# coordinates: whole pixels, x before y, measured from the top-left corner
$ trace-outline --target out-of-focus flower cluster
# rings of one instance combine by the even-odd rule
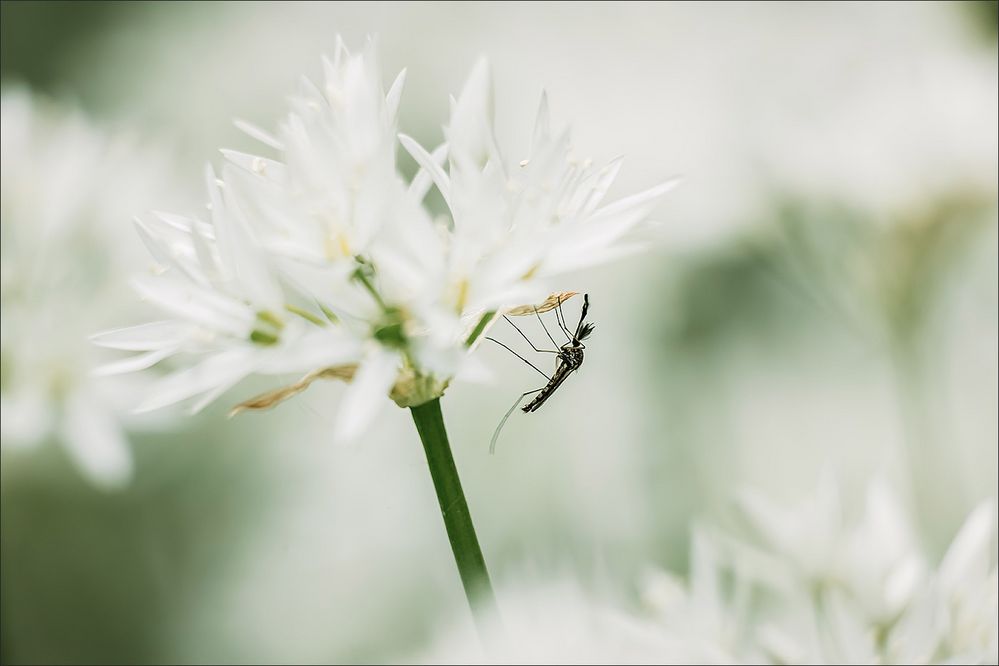
[[[0,263],[0,301],[2,305],[2,335],[0,339],[0,401],[3,413],[0,440],[6,450],[35,446],[50,437],[58,438],[83,473],[98,485],[115,486],[128,480],[133,468],[122,421],[128,421],[129,397],[141,378],[110,380],[92,375],[99,356],[86,338],[96,328],[112,324],[123,312],[123,280],[143,264],[135,260],[138,244],[129,233],[129,218],[152,198],[168,197],[167,164],[147,150],[139,150],[128,137],[104,135],[75,113],[61,111],[20,91],[5,92],[2,101],[2,185],[0,189],[2,256]]]
[[[825,476],[813,496],[793,506],[782,506],[757,493],[745,493],[740,502],[749,535],[741,537],[704,527],[693,530],[689,575],[682,577],[652,569],[639,584],[640,602],[638,609],[587,593],[567,580],[554,584],[512,586],[499,593],[504,610],[486,652],[464,625],[444,631],[428,654],[429,662],[550,663],[714,663],[903,664],[996,663],[999,613],[995,499],[984,501],[970,513],[935,568],[919,542],[903,504],[883,481],[871,482],[860,515],[844,510],[833,477]]]
[[[449,382],[469,365],[468,353],[501,314],[528,314],[557,305],[561,299],[545,299],[558,275],[623,255],[640,247],[636,233],[670,182],[610,204],[602,202],[621,165],[618,160],[601,169],[572,155],[567,133],[550,130],[547,102],[542,100],[528,157],[513,164],[502,156],[493,134],[491,79],[487,63],[477,63],[461,95],[453,102],[444,144],[429,152],[409,137],[395,135],[404,71],[384,93],[373,46],[353,55],[340,43],[319,87],[304,78],[287,116],[274,135],[239,120],[238,125],[276,153],[276,159],[223,150],[227,161],[219,175],[208,168],[209,217],[154,213],[138,222],[139,231],[157,263],[153,272],[134,281],[140,295],[172,318],[103,334],[95,342],[116,349],[140,352],[111,368],[120,371],[141,370],[172,356],[183,368],[158,380],[139,410],[149,410],[191,399],[195,412],[250,374],[305,373],[301,381],[242,404],[239,408],[266,408],[306,388],[317,377],[350,381],[336,425],[339,438],[354,437],[367,425],[387,393],[401,406],[417,405],[442,394]],[[402,179],[395,161],[398,140],[421,167],[410,183]],[[422,201],[436,185],[451,214],[434,219]]]

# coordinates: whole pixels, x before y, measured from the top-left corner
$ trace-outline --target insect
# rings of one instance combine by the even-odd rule
[[[502,346],[529,365],[547,379],[547,384],[543,387],[526,392],[520,395],[504,416],[493,435],[490,445],[490,453],[494,452],[499,435],[506,422],[524,397],[537,393],[521,410],[526,413],[536,412],[544,405],[571,374],[579,369],[583,363],[585,346],[582,342],[590,336],[594,329],[594,324],[585,322],[588,311],[589,303],[588,294],[584,294],[584,298],[580,318],[574,333],[569,330],[565,322],[565,317],[560,299],[556,308],[556,319],[562,332],[567,337],[567,342],[559,346],[549,332],[536,308],[534,312],[556,350],[539,349],[505,314],[504,319],[513,326],[536,352],[556,354],[556,365],[554,373],[549,376],[532,363],[503,343],[491,337],[485,338]]]

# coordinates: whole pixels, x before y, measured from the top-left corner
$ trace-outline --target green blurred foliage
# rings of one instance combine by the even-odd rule
[[[256,445],[262,440],[248,436],[251,423],[236,427],[242,434],[231,432],[233,426],[215,414],[213,430],[191,433],[136,436],[137,480],[124,491],[107,493],[93,488],[74,469],[60,447],[47,446],[36,456],[5,455],[3,470],[2,534],[0,550],[3,566],[1,597],[4,663],[133,663],[162,661],[177,653],[169,641],[172,624],[189,612],[190,602],[215,587],[228,562],[237,562],[255,525],[267,517],[275,489],[263,471],[267,448]]]

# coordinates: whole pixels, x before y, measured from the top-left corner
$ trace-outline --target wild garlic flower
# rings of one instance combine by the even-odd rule
[[[156,263],[152,274],[136,277],[133,288],[147,301],[175,318],[107,332],[94,337],[97,345],[142,353],[103,367],[105,374],[143,370],[166,358],[181,355],[198,359],[197,363],[156,380],[147,399],[137,409],[145,412],[197,396],[191,410],[197,411],[248,375],[299,372],[358,360],[360,344],[339,327],[321,326],[320,316],[294,306],[282,290],[264,254],[250,240],[230,191],[222,192],[211,169],[206,173],[211,221],[158,213],[136,224]]]
[[[126,425],[138,425],[130,414],[130,397],[141,378],[115,379],[94,376],[91,371],[100,360],[85,338],[97,328],[111,324],[122,314],[121,303],[129,301],[124,284],[128,275],[142,265],[134,259],[142,248],[130,232],[128,220],[154,196],[165,196],[166,168],[150,151],[136,151],[125,137],[106,137],[77,114],[63,112],[20,91],[4,93],[2,100],[2,185],[0,191],[2,246],[0,289],[2,316],[0,343],[0,396],[3,414],[0,439],[5,450],[30,447],[52,438],[60,441],[80,471],[91,481],[106,488],[127,482],[133,470],[125,430]]]
[[[316,378],[337,378],[351,383],[340,410],[336,431],[342,439],[359,434],[387,393],[400,406],[415,406],[439,396],[469,361],[470,352],[499,313],[528,314],[555,306],[551,285],[542,281],[638,248],[624,238],[645,219],[668,184],[609,206],[599,207],[620,162],[599,171],[569,158],[567,135],[550,136],[544,101],[530,158],[512,170],[501,158],[493,138],[489,67],[480,62],[454,106],[445,144],[429,153],[407,137],[401,139],[422,168],[408,184],[396,169],[396,121],[405,73],[384,93],[373,46],[353,55],[339,42],[334,59],[324,61],[324,82],[319,87],[303,79],[288,115],[273,135],[241,121],[237,124],[276,153],[272,158],[223,150],[227,161],[218,180],[209,172],[211,221],[156,213],[138,225],[157,262],[157,273],[136,283],[141,295],[174,318],[97,336],[98,344],[143,353],[118,367],[139,370],[167,357],[204,359],[162,380],[141,407],[152,409],[197,396],[196,411],[249,374],[305,373],[302,380],[241,404],[237,410],[266,408],[305,389]],[[449,203],[452,220],[434,220],[422,201],[434,183]]]
[[[872,482],[867,489],[862,517],[856,521],[846,520],[837,484],[832,475],[827,473],[820,478],[814,495],[793,506],[781,506],[758,493],[746,491],[741,498],[741,508],[761,538],[761,566],[757,573],[772,581],[783,579],[789,588],[799,586],[819,590],[838,589],[847,594],[871,622],[888,624],[909,603],[928,573],[928,566],[918,546],[918,542],[906,511],[885,482],[878,480]]]
[[[770,599],[742,630],[753,637],[757,652],[778,663],[996,663],[999,639],[996,554],[996,500],[984,500],[968,516],[935,571],[911,530],[911,519],[885,482],[875,481],[868,488],[864,510],[859,520],[845,519],[833,481],[827,476],[814,497],[795,509],[781,507],[754,494],[747,510],[762,538],[759,546],[731,539],[724,540],[740,588],[749,585]]]

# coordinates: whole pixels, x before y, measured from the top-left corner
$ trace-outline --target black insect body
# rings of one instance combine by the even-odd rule
[[[534,393],[539,394],[521,408],[523,412],[528,413],[538,411],[573,372],[577,371],[583,363],[585,346],[582,342],[588,338],[594,329],[594,324],[585,322],[589,304],[588,294],[585,294],[579,322],[573,335],[566,326],[560,300],[556,308],[556,318],[562,331],[568,340],[556,350],[538,349],[509,318],[504,317],[538,353],[553,353],[557,355],[555,372],[550,377],[506,345],[492,338],[487,338],[507,349],[548,379],[548,383],[544,387],[521,394],[505,415],[496,430],[491,441],[490,452],[494,451],[499,434],[511,414],[523,398]],[[535,313],[552,343],[556,344],[536,309]]]

